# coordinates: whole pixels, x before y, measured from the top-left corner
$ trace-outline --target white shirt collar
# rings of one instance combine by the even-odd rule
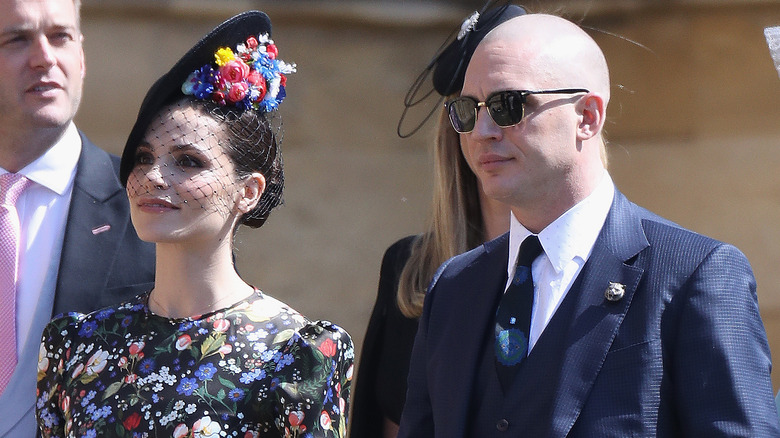
[[[606,170],[601,180],[592,193],[563,214],[540,232],[538,236],[546,255],[555,271],[560,274],[566,264],[578,257],[583,260],[587,259],[603,226],[612,203],[615,189],[614,184]],[[507,267],[508,279],[513,276],[520,245],[527,236],[532,234],[511,213],[510,228],[509,255],[509,263]]]
[[[65,194],[73,182],[77,163],[80,156],[82,146],[81,138],[75,125],[72,121],[58,142],[51,147],[41,156],[19,171],[28,178],[41,186],[45,187],[61,196]]]

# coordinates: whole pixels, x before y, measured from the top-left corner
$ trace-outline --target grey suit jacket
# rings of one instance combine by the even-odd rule
[[[99,149],[81,133],[82,151],[78,162],[57,277],[56,291],[43,294],[37,305],[31,332],[24,344],[11,383],[0,397],[0,437],[17,438],[34,437],[37,429],[35,425],[36,371],[41,332],[53,315],[74,311],[86,313],[129,298],[153,287],[155,257],[153,244],[140,241],[130,221],[127,197],[118,177],[119,158]]]

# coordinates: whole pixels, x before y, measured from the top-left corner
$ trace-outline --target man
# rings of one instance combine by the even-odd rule
[[[54,314],[72,311],[88,312],[134,295],[153,285],[154,247],[139,240],[130,222],[127,198],[118,179],[118,159],[97,148],[74,126],[73,119],[80,102],[85,70],[77,0],[0,0],[0,129],[0,174],[13,173],[24,175],[29,182],[15,204],[21,229],[15,304],[15,338],[7,332],[0,333],[0,342],[15,341],[17,357],[0,357],[14,374],[0,395],[0,437],[34,437],[36,432],[34,412],[37,357],[42,329]]]
[[[440,268],[429,290],[414,347],[400,437],[565,437],[780,436],[769,374],[771,366],[768,344],[758,310],[754,277],[745,256],[734,247],[688,231],[633,204],[616,190],[599,157],[610,89],[607,64],[597,44],[577,26],[561,18],[542,14],[520,16],[499,25],[481,41],[467,69],[461,96],[447,103],[451,121],[461,136],[462,150],[488,196],[512,205],[511,232],[468,253],[455,257]],[[539,237],[541,254],[526,257],[525,246]],[[519,299],[527,288],[530,302]]]

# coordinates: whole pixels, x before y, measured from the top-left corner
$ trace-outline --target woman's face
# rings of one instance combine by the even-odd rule
[[[246,185],[235,175],[235,168],[220,142],[226,135],[221,125],[212,117],[189,104],[175,104],[164,108],[151,124],[136,151],[134,167],[128,178],[127,193],[130,201],[132,221],[141,239],[159,243],[164,242],[211,241],[229,236],[241,212],[239,207]]]

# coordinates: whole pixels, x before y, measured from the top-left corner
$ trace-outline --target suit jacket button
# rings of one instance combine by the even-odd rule
[[[508,430],[509,426],[509,422],[505,419],[501,419],[496,423],[497,430],[503,432]]]

